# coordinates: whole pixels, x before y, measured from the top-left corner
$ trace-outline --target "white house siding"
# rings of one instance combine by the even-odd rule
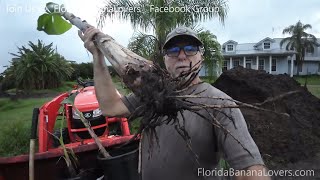
[[[253,43],[244,43],[240,44],[235,41],[231,40],[228,41],[222,45],[222,53],[226,60],[228,65],[228,69],[230,69],[230,58],[231,56],[233,61],[231,69],[234,67],[234,60],[240,60],[240,65],[245,67],[244,61],[244,57],[252,60],[251,69],[257,69],[258,65],[256,62],[257,56],[261,59],[264,59],[264,70],[269,73],[274,74],[285,74],[283,73],[291,74],[291,56],[295,62],[295,51],[289,51],[285,49],[286,45],[285,43],[281,48],[280,43],[283,38],[265,38],[259,42]],[[306,53],[305,61],[302,68],[302,72],[298,73],[302,75],[309,74],[319,74],[320,52],[320,47],[315,47],[315,53]],[[277,67],[276,71],[270,71],[270,55],[277,60]],[[234,45],[234,51],[231,52],[225,51],[226,45],[230,43]],[[264,42],[270,42],[270,48],[266,49],[262,46]],[[293,74],[296,75],[297,69],[296,64],[293,67]],[[320,39],[318,39],[319,44],[320,43]]]
[[[291,59],[286,56],[275,56],[275,55],[271,58],[276,58],[277,62],[276,67],[276,71],[271,71],[271,74],[285,74],[285,73],[290,75],[291,71]],[[303,71],[298,73],[301,75],[314,74],[319,74],[319,67],[320,61],[305,61],[303,65]],[[264,60],[264,69],[268,74],[270,71],[269,60],[269,56],[259,56],[259,60],[265,59]],[[258,69],[257,67],[260,62],[256,63],[256,57],[249,56],[247,57],[246,55],[246,60],[251,59],[251,69]],[[241,66],[245,67],[244,66],[244,62],[243,57],[233,57],[232,59],[233,63],[231,64],[235,65],[234,61],[239,60]],[[205,68],[203,67],[198,75],[202,76],[206,76]],[[225,60],[227,64],[227,68],[229,71],[230,67],[230,58],[225,59]],[[296,74],[297,70],[297,66],[294,65],[293,73]]]
[[[317,62],[307,61],[303,63],[302,72],[300,73],[301,75],[314,74],[316,74],[312,72],[316,72],[317,73],[319,69],[317,68],[319,68],[319,64],[320,62]]]
[[[318,47],[317,49],[317,47],[313,50],[316,50],[312,53],[306,53],[306,58],[311,57],[320,57],[320,48]],[[319,39],[318,40],[319,42]]]
[[[316,74],[320,74],[319,67],[320,62],[310,61],[304,61],[302,68],[302,72],[299,72],[299,75],[305,75]],[[297,73],[297,67],[295,64],[293,70],[294,75],[298,74]],[[288,63],[289,68],[288,66],[288,73],[286,74],[290,74],[290,70],[291,62],[290,60]]]

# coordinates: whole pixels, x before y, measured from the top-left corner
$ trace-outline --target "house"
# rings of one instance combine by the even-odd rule
[[[280,48],[280,43],[283,38],[271,38],[267,37],[256,43],[239,43],[235,41],[230,40],[222,44],[222,53],[224,57],[224,60],[222,64],[222,71],[231,69],[238,66],[242,66],[246,68],[261,70],[265,70],[267,72],[271,74],[289,74],[292,76],[297,74],[297,69],[295,51],[291,50],[286,50],[286,43]],[[297,68],[299,68],[299,75],[316,74],[320,74],[320,47],[315,47],[313,54],[307,48],[305,59],[301,66]],[[204,70],[200,71],[200,75],[204,75],[206,74]],[[320,43],[320,39],[318,39],[319,44]]]

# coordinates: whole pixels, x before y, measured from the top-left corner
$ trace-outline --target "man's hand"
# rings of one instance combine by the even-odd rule
[[[93,56],[94,57],[103,57],[103,55],[101,51],[96,47],[93,41],[94,36],[100,33],[103,33],[100,30],[94,27],[89,27],[84,33],[83,35],[79,29],[78,34],[79,36],[84,43],[84,47],[89,50],[89,51]]]
[[[234,179],[239,180],[271,180],[271,178],[270,177],[266,175],[267,176],[238,176]],[[265,166],[261,165],[252,165],[254,166],[250,166],[250,167],[245,169],[246,171],[259,172],[259,171],[262,172],[266,172],[267,170],[267,168]],[[255,173],[250,173],[253,174]]]
[[[99,103],[99,107],[105,116],[120,116],[129,115],[130,113],[129,111],[122,101],[120,93],[116,89],[115,85],[113,84],[112,79],[105,61],[103,53],[97,48],[93,41],[94,36],[100,33],[103,34],[100,30],[93,27],[89,27],[84,33],[83,35],[81,31],[77,31],[79,36],[84,43],[84,47],[90,51],[93,56],[94,78],[95,87],[97,99]]]

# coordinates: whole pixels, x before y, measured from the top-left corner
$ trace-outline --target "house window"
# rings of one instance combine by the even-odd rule
[[[226,71],[227,69],[227,62],[228,61],[224,60],[222,66],[222,71]]]
[[[234,68],[239,66],[240,64],[240,60],[234,60],[233,62],[233,66]]]
[[[246,68],[251,69],[252,61],[251,59],[247,59],[246,62]]]
[[[234,49],[233,45],[227,45],[227,51],[233,51]]]
[[[270,42],[265,42],[264,45],[264,49],[270,49]]]
[[[264,70],[264,66],[265,65],[264,61],[265,63],[264,59],[259,59],[259,64],[258,69],[260,70]]]
[[[257,61],[255,59],[253,60],[252,61],[252,65],[256,66]]]
[[[272,71],[276,71],[277,59],[273,58],[272,59],[272,65],[271,69]]]
[[[312,53],[312,48],[311,47],[307,47],[306,49],[306,53],[312,54],[313,52]]]

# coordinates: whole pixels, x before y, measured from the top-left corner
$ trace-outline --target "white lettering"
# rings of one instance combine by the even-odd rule
[[[204,168],[198,168],[198,175],[199,177],[201,173],[203,177],[204,175],[203,174]]]
[[[6,9],[8,13],[16,13],[16,8],[17,10],[16,5],[7,5]]]
[[[232,168],[228,169],[218,169],[216,168],[212,170],[210,170],[203,168],[198,168],[198,176],[222,176],[226,177],[241,176],[266,176],[270,176],[270,177],[274,176],[285,177],[285,176],[292,177],[313,177],[314,175],[314,170],[294,170],[296,171],[290,170],[268,170],[264,169],[260,170],[236,170]]]

